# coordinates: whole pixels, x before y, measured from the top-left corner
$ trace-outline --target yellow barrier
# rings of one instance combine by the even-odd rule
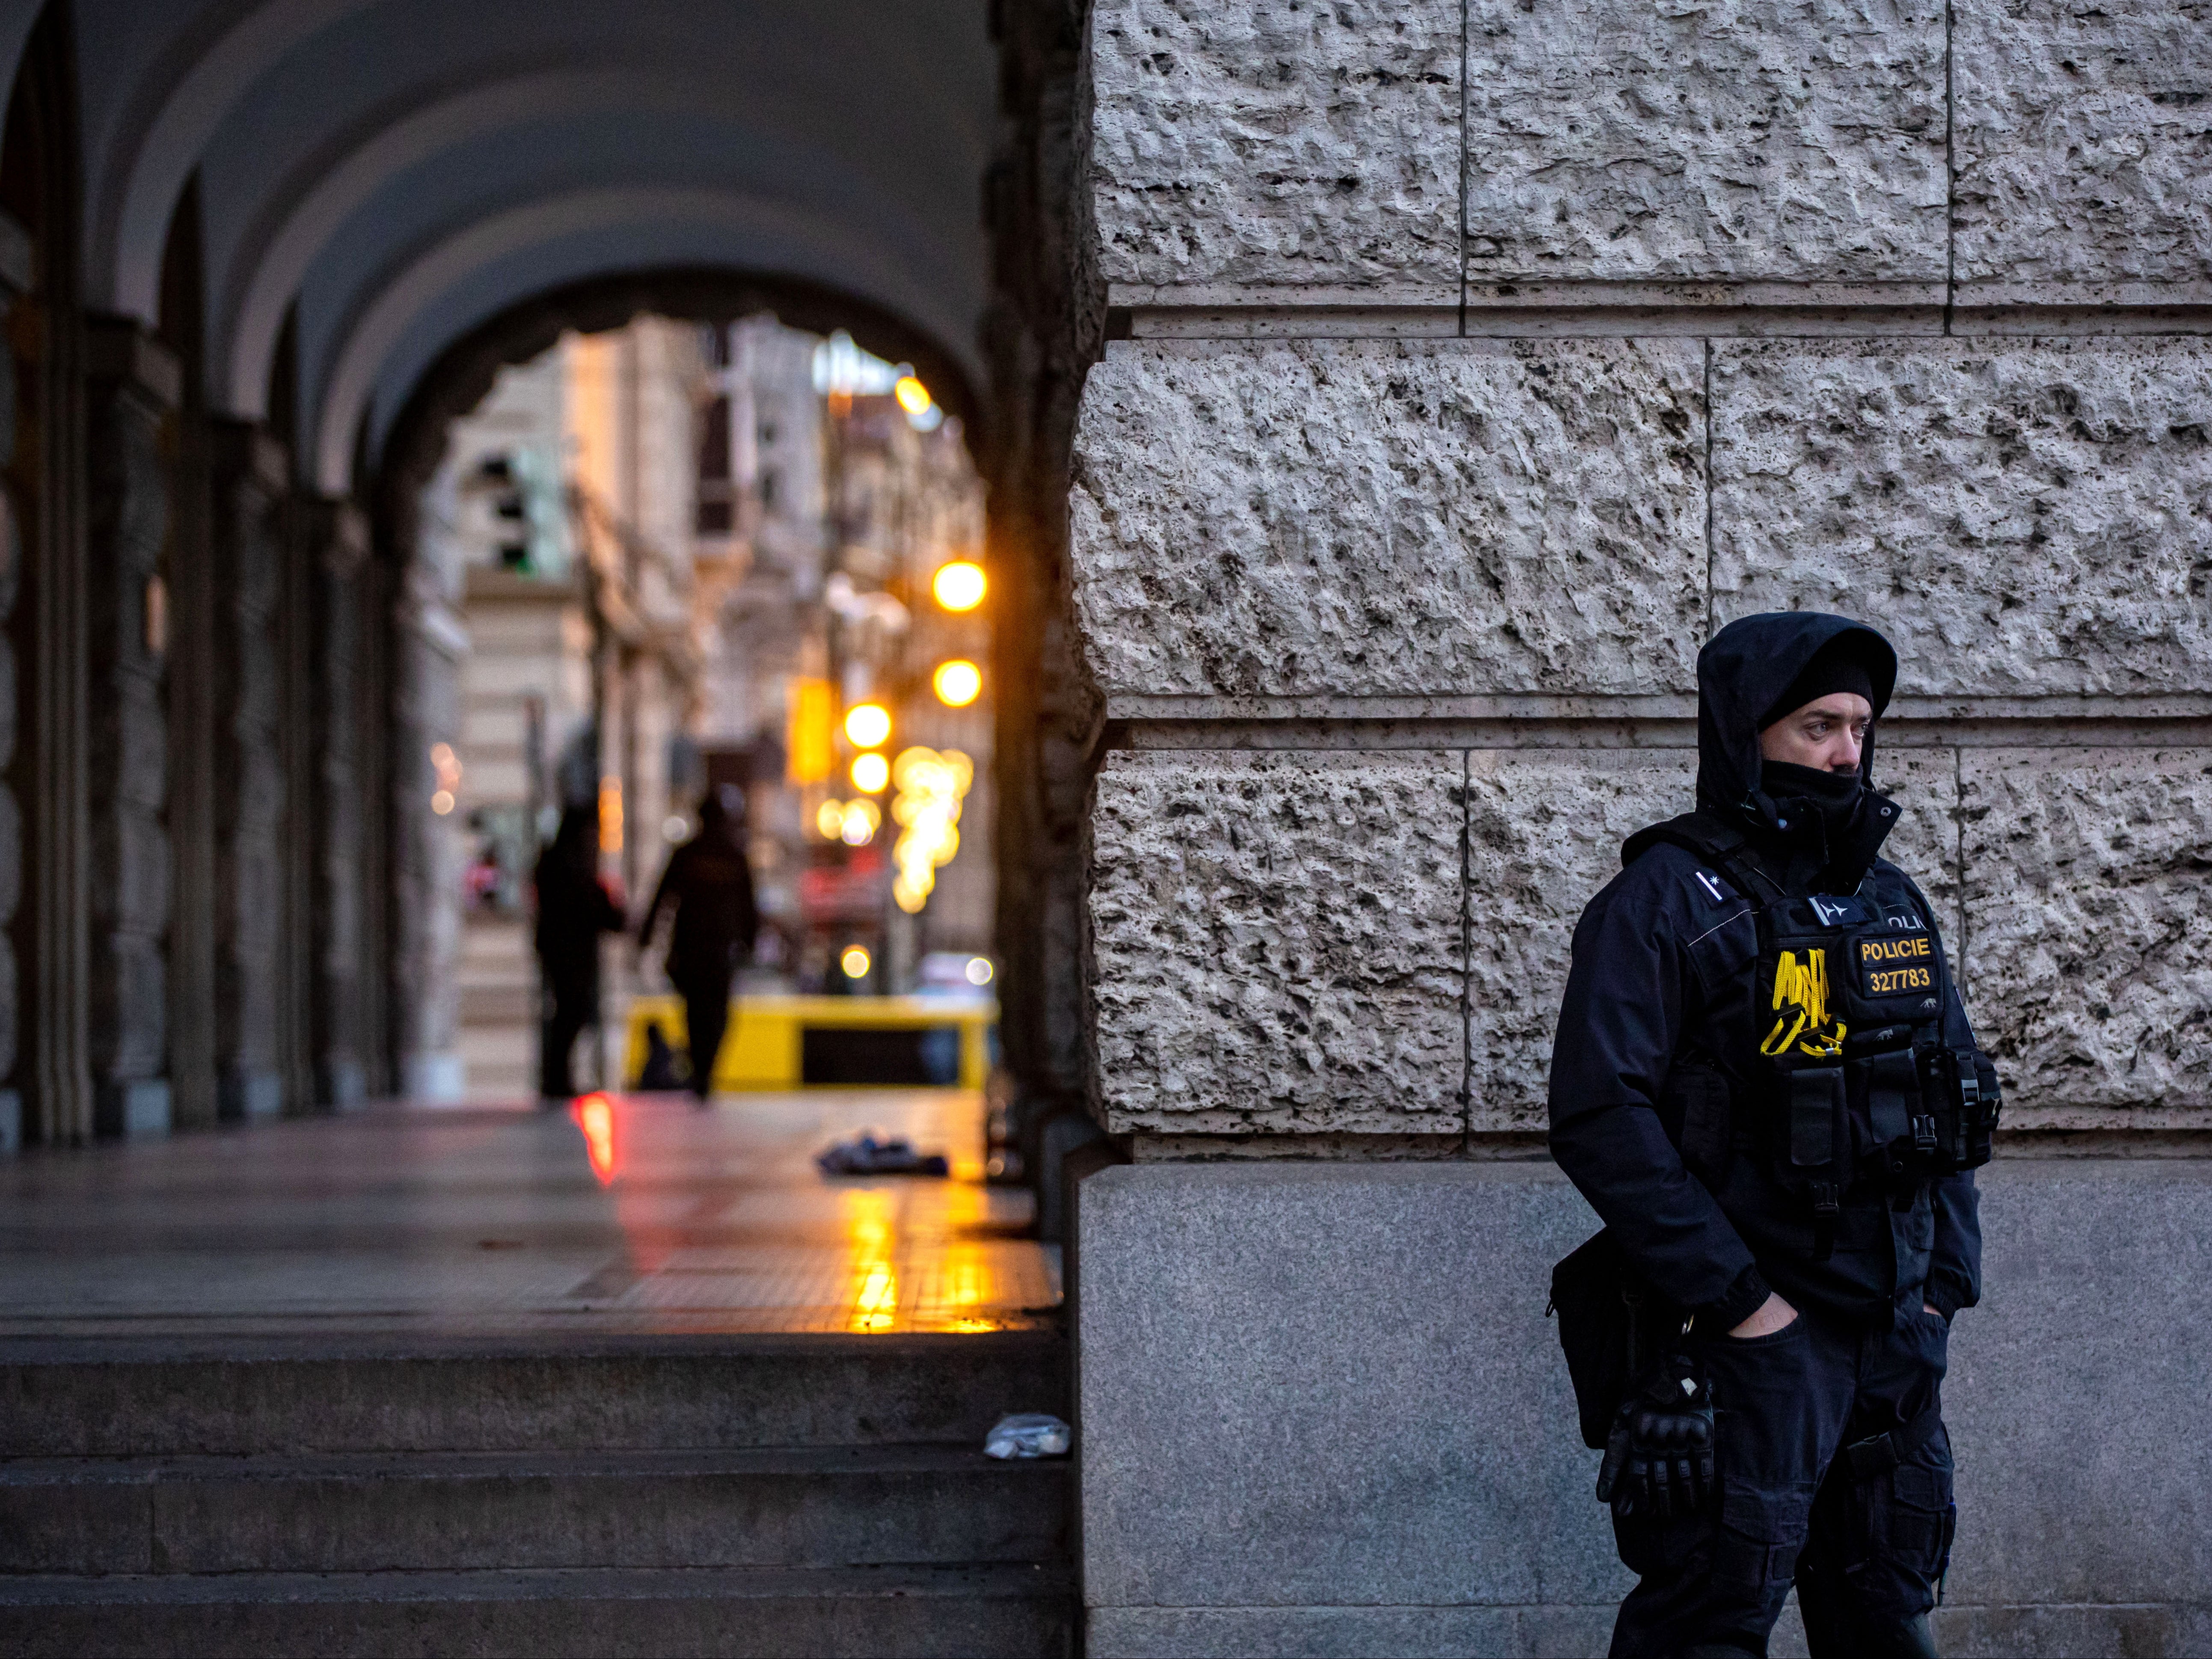
[[[731,1024],[718,1055],[712,1086],[718,1091],[787,1090],[801,1086],[804,1033],[810,1029],[921,1030],[957,1025],[960,1036],[959,1087],[981,1089],[989,1071],[988,1033],[1000,1014],[996,1001],[903,996],[738,996],[731,1000]],[[683,1002],[673,994],[639,995],[630,1003],[623,1076],[633,1085],[641,1073],[647,1049],[646,1027],[658,1023],[666,1041],[681,1050],[688,1041]]]

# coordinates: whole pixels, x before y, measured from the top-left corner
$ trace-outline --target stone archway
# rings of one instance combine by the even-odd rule
[[[449,1030],[447,1013],[462,1004],[483,1009],[505,1000],[468,989],[487,973],[506,983],[526,972],[527,946],[514,942],[512,915],[467,905],[457,925],[452,865],[459,817],[434,821],[424,808],[440,787],[428,775],[427,759],[449,742],[465,757],[472,775],[478,752],[492,757],[488,765],[509,765],[514,759],[490,732],[506,715],[487,714],[486,686],[515,672],[514,665],[477,660],[462,642],[483,623],[498,637],[507,623],[485,620],[560,603],[583,605],[577,617],[625,614],[626,602],[607,599],[608,568],[597,564],[580,599],[564,579],[549,586],[468,567],[465,577],[457,564],[452,520],[432,501],[453,499],[456,434],[475,430],[466,418],[483,408],[504,370],[541,362],[550,352],[573,364],[575,351],[591,352],[590,337],[666,341],[669,320],[719,327],[751,319],[775,319],[776,339],[844,333],[863,351],[890,363],[910,364],[951,421],[942,428],[977,459],[966,437],[984,423],[986,410],[957,355],[923,326],[860,296],[799,277],[702,267],[613,275],[559,286],[511,306],[447,345],[411,387],[379,445],[365,433],[359,447],[357,497],[369,508],[378,564],[397,599],[398,628],[389,641],[393,727],[377,763],[386,770],[378,792],[391,818],[390,866],[380,888],[380,923],[392,969],[387,1021],[405,1091],[441,1098],[456,1091],[504,1090],[512,1086],[519,1055],[513,1015],[489,1015]],[[721,699],[698,667],[657,669],[656,648],[617,647],[596,619],[589,673],[594,689],[589,719],[607,775],[621,775],[620,797],[641,816],[619,858],[621,880],[641,901],[655,870],[643,860],[658,861],[659,827],[673,807],[666,773],[642,757],[659,754],[658,736],[639,749],[636,732],[676,718],[678,707],[690,708],[685,721],[707,720],[706,726],[681,726],[726,757],[760,735],[752,715],[744,721],[753,737],[719,726],[699,711]],[[988,834],[978,835],[972,824],[963,838],[973,850],[953,887],[961,896],[930,907],[932,936],[958,940],[951,948],[973,951],[986,948],[988,883],[981,873],[993,867]],[[653,513],[629,522],[641,539],[626,544],[649,562],[676,553],[666,572],[679,592],[693,592],[694,570],[683,532]],[[493,833],[503,869],[524,870],[527,840],[512,826],[532,815],[505,798],[488,805],[473,795],[464,798],[471,835],[490,823],[506,826]],[[841,507],[820,524],[841,526],[824,568],[841,568],[846,558],[866,559],[854,540],[868,538],[856,526],[872,515],[864,508],[853,526],[842,526]],[[936,637],[947,625],[964,629],[966,641],[954,654],[974,655],[985,642],[973,622],[946,623],[924,605],[915,611],[915,638]],[[734,635],[708,652],[733,673],[738,663],[780,662],[781,646],[738,646]],[[901,976],[910,970],[915,923],[893,915],[885,936],[902,942],[883,957]],[[569,512],[586,500],[611,506],[618,497],[590,483],[589,465],[568,480]],[[988,727],[971,721],[957,745],[988,769]],[[514,719],[568,720],[580,717],[574,706],[547,708],[542,698],[529,702],[535,714],[511,713]],[[775,689],[742,693],[742,699],[764,696],[780,708],[785,673],[823,672],[788,667],[765,669]],[[819,604],[783,617],[808,639],[819,631]],[[655,499],[666,502],[671,484],[664,470],[623,476],[654,483]],[[701,574],[702,594],[743,579],[725,568],[722,574]],[[550,775],[535,738],[525,769],[532,779]],[[813,938],[814,926],[793,913],[792,949]],[[722,642],[720,625],[695,610],[690,626]],[[672,704],[659,704],[653,688],[679,684],[689,688]],[[970,807],[983,807],[994,793],[987,779]],[[461,956],[474,967],[456,969],[456,936],[467,941]],[[905,559],[922,543],[893,538]],[[495,972],[484,966],[495,956],[518,965]],[[787,846],[785,853],[803,860],[812,854],[805,846]],[[702,551],[697,573],[711,573],[719,567]],[[611,981],[617,1005],[625,998],[626,979]],[[686,349],[679,342],[652,348],[658,355]],[[568,684],[563,673],[553,673],[547,684]],[[617,349],[623,361],[635,362],[626,344]],[[465,1053],[477,1054],[483,1064],[456,1058]],[[866,586],[868,564],[854,565]],[[633,719],[633,692],[644,697]],[[976,523],[971,544],[980,547],[981,525]],[[703,600],[715,615],[722,599]],[[463,453],[478,440],[462,436]],[[577,397],[573,380],[563,398]],[[842,647],[829,643],[835,661]],[[699,440],[684,439],[687,452]],[[703,396],[695,378],[692,395]]]

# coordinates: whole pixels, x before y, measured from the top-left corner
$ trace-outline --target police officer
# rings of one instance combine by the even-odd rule
[[[1603,1220],[1632,1301],[1664,1310],[1662,1340],[1645,1344],[1615,1413],[1600,1475],[1622,1559],[1640,1577],[1617,1615],[1613,1658],[1760,1654],[1794,1581],[1814,1656],[1933,1654],[1928,1626],[1953,1534],[1953,1463],[1939,1409],[1950,1320],[1979,1296],[1979,1232],[1972,1168],[1986,1159],[1998,1101],[1947,967],[1933,909],[1911,878],[1876,856],[1899,808],[1873,788],[1873,731],[1895,684],[1895,653],[1876,631],[1838,617],[1790,612],[1745,617],[1723,629],[1700,653],[1698,810],[1630,838],[1621,872],[1592,901],[1577,927],[1550,1078],[1550,1142],[1555,1158]]]

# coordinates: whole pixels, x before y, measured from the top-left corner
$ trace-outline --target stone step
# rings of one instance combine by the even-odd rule
[[[1025,1410],[1071,1415],[1066,1341],[1054,1330],[954,1334],[787,1334],[562,1338],[557,1352],[545,1340],[451,1340],[384,1339],[133,1343],[23,1339],[0,1342],[0,1458],[230,1456],[428,1451],[623,1451],[885,1445],[905,1443],[977,1446],[1000,1413]]]
[[[1069,1466],[1058,1462],[1001,1463],[983,1456],[979,1442],[957,1445],[631,1452],[435,1453],[310,1457],[19,1460],[0,1464],[0,1574],[311,1573],[600,1568],[786,1568],[1046,1562],[1066,1559]]]
[[[1068,1568],[1024,1565],[972,1568],[872,1568],[821,1571],[653,1570],[455,1573],[279,1574],[0,1579],[0,1651],[29,1659],[157,1653],[181,1659],[253,1653],[312,1653],[334,1659],[423,1659],[454,1654],[556,1659],[668,1654],[726,1656],[807,1655],[823,1659],[933,1659],[937,1657],[1064,1659],[1073,1653],[1078,1608]]]

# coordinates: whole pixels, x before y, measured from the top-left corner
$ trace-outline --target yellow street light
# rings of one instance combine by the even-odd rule
[[[889,712],[878,704],[863,703],[854,708],[847,714],[844,728],[847,737],[856,746],[862,749],[872,749],[884,743],[890,736],[892,724]]]
[[[890,781],[890,763],[881,754],[868,751],[856,757],[850,769],[851,781],[856,789],[866,794],[881,793]]]
[[[909,416],[921,416],[931,407],[933,400],[924,383],[911,374],[900,378],[894,386],[894,394],[902,409]]]
[[[948,611],[961,612],[971,611],[981,603],[988,587],[987,575],[981,566],[969,560],[954,560],[939,567],[933,580],[933,592],[939,604]]]
[[[939,664],[933,675],[933,687],[939,700],[951,708],[965,708],[976,701],[981,688],[981,674],[976,665],[968,660],[955,659]]]

